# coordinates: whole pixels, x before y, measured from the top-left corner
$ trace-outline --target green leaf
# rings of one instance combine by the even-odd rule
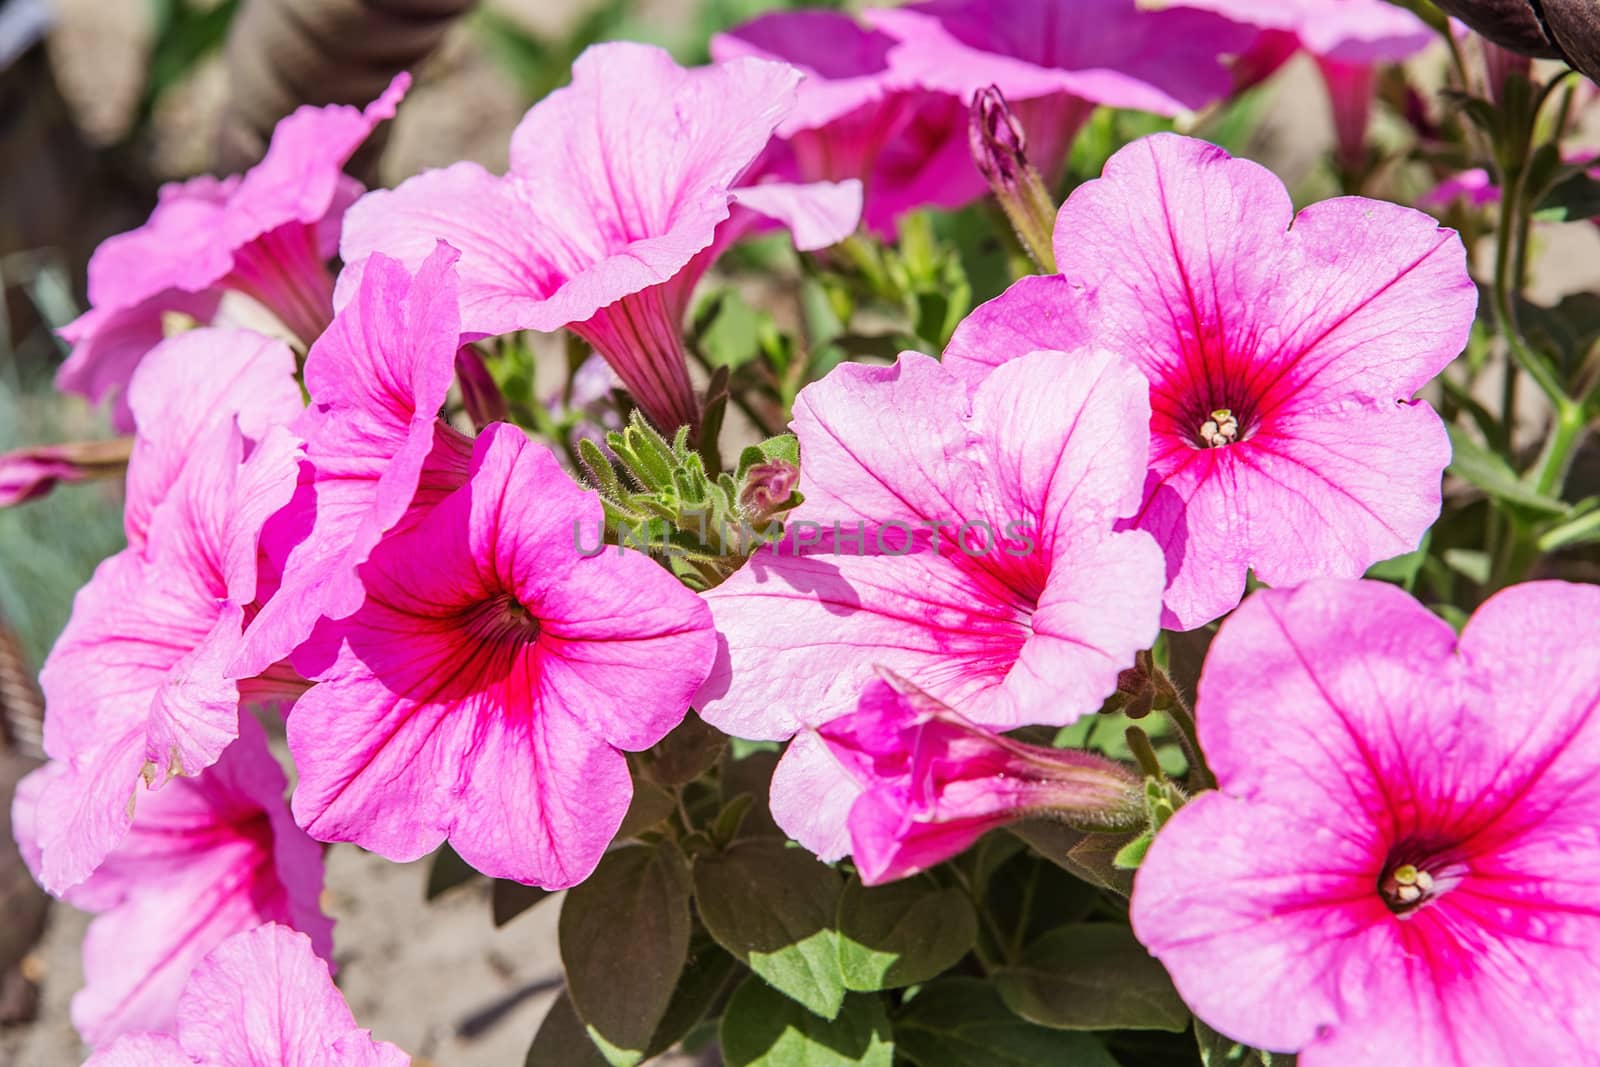
[[[1422,567],[1428,556],[1431,539],[1431,531],[1424,534],[1421,544],[1415,551],[1377,563],[1368,568],[1365,576],[1370,579],[1386,581],[1399,585],[1408,591],[1412,591]]]
[[[498,928],[504,926],[541,901],[551,895],[547,890],[534,886],[529,886],[503,879],[497,879],[493,882],[491,899],[493,924]]]
[[[1140,834],[1117,851],[1112,860],[1113,866],[1120,870],[1136,870],[1141,866],[1154,838],[1153,832],[1147,831]]]
[[[549,1009],[527,1054],[524,1067],[608,1067],[607,1061],[590,1039],[567,994],[564,990]]]
[[[1516,473],[1505,460],[1482,446],[1456,426],[1447,426],[1453,450],[1450,472],[1478,488],[1500,503],[1541,515],[1560,515],[1566,513],[1568,507],[1560,501],[1538,493],[1519,479]]]
[[[878,997],[856,994],[843,1001],[832,1020],[817,1017],[756,978],[750,978],[735,992],[724,1015],[720,1031],[723,1059],[726,1067],[892,1067],[894,1055],[890,1024]]]
[[[956,964],[976,943],[978,918],[967,896],[957,888],[940,888],[926,880],[915,879],[869,888],[853,877],[838,899],[839,962],[847,989],[865,992],[902,987],[927,981]]]
[[[672,1047],[698,1026],[744,971],[733,957],[701,934],[703,944],[692,954],[646,1052],[647,1058],[656,1056]]]
[[[1600,507],[1595,506],[1600,500],[1592,499],[1574,508],[1574,517],[1565,522],[1550,529],[1540,537],[1538,544],[1540,550],[1548,553],[1600,541]]]
[[[1536,207],[1535,216],[1539,221],[1582,221],[1600,216],[1600,182],[1593,178],[1585,170],[1581,170],[1556,183]]]
[[[687,865],[674,845],[626,846],[608,853],[588,880],[567,892],[557,933],[572,1003],[594,1037],[617,1051],[610,1059],[624,1067],[640,1060],[668,1005],[686,961],[690,931],[689,882]]]
[[[725,852],[698,856],[694,866],[695,899],[703,922],[717,942],[764,979],[817,1014],[831,1019],[838,1013],[846,992],[839,959],[838,936],[833,926],[844,879],[803,850],[789,847],[779,838],[738,839]]]
[[[1117,1063],[1095,1038],[1087,1034],[1050,1029],[1027,1022],[1011,1012],[992,983],[974,978],[944,978],[919,991],[893,1024],[896,1052],[919,1067],[1117,1067]]]
[[[478,877],[478,872],[469,866],[448,843],[441,845],[431,858],[426,889],[426,900],[431,902],[451,890],[459,887]]]
[[[1123,1029],[1183,1031],[1191,1018],[1162,965],[1148,954],[1125,925],[1108,923],[1061,926],[1027,948],[1020,963],[998,970],[994,977],[1003,999],[1017,1014],[1040,1025],[1069,1030]]]
[[[1292,1067],[1297,1057],[1290,1054],[1272,1053],[1254,1049],[1222,1036],[1195,1019],[1194,1026],[1202,1064],[1206,1067]]]

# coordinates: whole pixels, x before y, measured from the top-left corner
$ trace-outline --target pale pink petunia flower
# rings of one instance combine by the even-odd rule
[[[509,174],[498,178],[470,161],[418,175],[391,191],[370,192],[348,214],[341,248],[351,264],[378,250],[416,267],[441,238],[460,249],[462,329],[468,339],[529,329],[550,332],[570,326],[608,360],[644,412],[664,430],[697,423],[700,409],[688,375],[682,321],[695,285],[721,249],[761,217],[776,218],[792,229],[796,246],[805,251],[830,245],[854,230],[860,215],[859,184],[747,184],[743,178],[794,105],[798,70],[750,58],[686,71],[658,48],[622,42],[592,46],[574,63],[572,84],[548,96],[525,115],[511,139]]]
[[[1199,739],[1221,788],[1193,799],[1159,832],[1135,880],[1131,917],[1138,937],[1163,962],[1196,1016],[1234,1040],[1269,1050],[1299,1052],[1302,1067],[1386,1067],[1397,1062],[1483,1067],[1522,1063],[1588,1063],[1600,1041],[1600,1012],[1592,997],[1600,977],[1600,683],[1600,589],[1550,581],[1513,587],[1486,601],[1460,634],[1395,586],[1324,579],[1293,590],[1256,592],[1220,630],[1198,684]]]
[[[40,673],[47,704],[43,746],[62,769],[39,795],[40,881],[58,894],[86,878],[126,834],[142,779],[153,790],[174,774],[194,774],[213,764],[237,734],[241,685],[225,673],[256,595],[259,532],[268,518],[288,501],[297,481],[298,443],[281,425],[302,408],[292,352],[279,342],[241,331],[198,330],[164,342],[142,363],[130,386],[130,402],[140,425],[128,471],[125,524],[129,547],[104,562],[74,600],[72,616]]]
[[[292,804],[298,822],[319,840],[352,841],[397,861],[415,860],[448,839],[464,860],[486,874],[551,888],[572,886],[590,874],[620,823],[633,791],[624,752],[647,749],[680,722],[714,655],[715,637],[705,604],[641,552],[617,549],[586,553],[603,520],[599,496],[576,485],[546,447],[530,442],[517,427],[498,423],[478,438],[470,480],[410,525],[385,537],[360,570],[367,598],[349,619],[321,625],[297,659],[327,664],[288,720],[289,744],[301,776]]]
[[[1137,364],[1151,382],[1150,473],[1135,525],[1153,534],[1166,551],[1169,583],[1164,626],[1189,629],[1217,618],[1238,603],[1250,569],[1266,584],[1293,584],[1317,576],[1356,577],[1374,562],[1412,551],[1438,514],[1449,443],[1440,417],[1414,394],[1464,349],[1478,300],[1459,237],[1413,209],[1361,198],[1338,198],[1295,213],[1282,183],[1266,169],[1199,141],[1164,133],[1133,143],[1109,160],[1102,178],[1079,187],[1061,209],[1054,234],[1060,276],[1027,278],[968,317],[946,350],[946,365],[969,382],[980,382],[996,363],[1031,348],[1073,349],[1087,343],[1119,352]]]
[[[901,7],[869,10],[865,16],[872,25],[901,40],[889,57],[896,78],[932,91],[954,94],[969,103],[981,89],[997,87],[1022,124],[1027,137],[1030,161],[1048,178],[1060,172],[1077,133],[1096,106],[1132,109],[1170,116],[1204,107],[1226,97],[1234,85],[1225,60],[1250,46],[1259,32],[1210,12],[1189,9],[1147,10],[1136,0],[926,0]]]
[[[897,39],[841,12],[818,10],[770,12],[711,38],[711,56],[720,61],[745,56],[790,63],[803,73],[796,108],[776,130],[776,139],[756,171],[795,181],[861,180],[864,192],[863,224],[883,237],[893,236],[899,216],[921,207],[955,210],[983,196],[988,188],[973,163],[968,144],[968,108],[958,95],[923,90],[894,74],[887,58]]]
[[[176,1024],[172,1031],[126,1036],[90,1058],[83,1067],[408,1067],[412,1060],[390,1042],[375,1040],[355,1019],[307,936],[279,924],[268,924],[225,940],[195,968],[179,999]]]
[[[89,262],[89,310],[60,332],[74,349],[57,377],[58,387],[95,401],[117,395],[113,421],[122,429],[132,429],[132,417],[120,395],[144,355],[164,337],[164,316],[171,311],[206,323],[212,320],[224,291],[240,292],[262,304],[307,345],[316,338],[332,317],[333,278],[326,264],[337,251],[341,217],[364,188],[342,168],[380,122],[392,117],[411,80],[400,73],[385,92],[364,110],[348,106],[302,107],[278,123],[263,160],[244,175],[218,179],[207,176],[162,187],[158,205],[144,226],[106,239]]]
[[[880,664],[985,726],[1007,729],[1029,723],[1065,724],[1098,707],[1137,652],[1155,640],[1163,573],[1159,550],[1145,534],[1113,528],[1138,508],[1145,464],[1147,387],[1132,365],[1106,353],[1086,354],[1076,374],[1060,374],[1060,353],[1040,352],[1012,361],[971,393],[933,358],[909,352],[888,368],[847,363],[801,392],[792,426],[800,441],[802,506],[787,515],[785,540],[757,551],[729,580],[705,594],[724,645],[696,704],[704,720],[737,737],[781,740],[797,734],[773,780],[773,810],[788,833],[828,859],[847,852],[848,791],[812,787],[838,781],[839,767],[810,730],[851,711]]]
[[[319,909],[323,878],[321,847],[294,824],[285,795],[288,783],[268,747],[264,731],[252,717],[242,717],[239,737],[213,766],[194,778],[182,778],[139,800],[131,831],[89,879],[63,895],[76,908],[97,913],[84,939],[85,987],[72,998],[72,1021],[85,1042],[96,1047],[124,1034],[171,1028],[181,990],[194,967],[224,939],[267,922],[285,923],[308,934],[319,956],[332,954],[332,923]],[[39,793],[65,769],[54,762],[28,776],[18,785],[12,821],[25,859],[38,870],[36,806]]]
[[[1437,37],[1418,16],[1387,0],[1181,0],[1181,6],[1211,11],[1262,30],[1261,36],[1235,63],[1235,79],[1242,89],[1265,79],[1299,51],[1306,51],[1319,64],[1329,96],[1339,160],[1349,166],[1358,166],[1366,156],[1365,142],[1375,93],[1377,70],[1382,64],[1402,61],[1426,49]]]
[[[251,623],[229,669],[233,675],[251,677],[289,656],[307,639],[319,618],[344,618],[357,609],[365,594],[355,571],[381,538],[408,517],[438,501],[466,480],[473,442],[439,418],[453,379],[460,334],[455,250],[440,242],[413,274],[398,262],[378,253],[365,263],[352,295],[307,355],[304,378],[311,402],[292,427],[305,444],[300,484],[289,504],[269,520],[262,534],[263,549],[279,574],[279,583]]]
[[[1100,826],[1131,824],[1143,814],[1140,777],[1117,763],[1089,753],[1024,744],[982,728],[905,681],[887,673],[866,686],[857,710],[821,726],[817,735],[843,770],[839,787],[852,796],[847,823],[851,855],[864,883],[874,885],[909,876],[957,855],[990,830],[1030,816],[1076,817]]]

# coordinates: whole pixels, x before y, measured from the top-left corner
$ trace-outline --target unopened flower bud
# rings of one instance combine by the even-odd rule
[[[976,93],[971,107],[969,131],[972,153],[978,169],[986,179],[1028,254],[1044,272],[1056,273],[1053,236],[1056,206],[1039,173],[1028,160],[1026,136],[1019,122],[997,87],[991,86]]]
[[[132,448],[132,438],[119,438],[105,441],[80,442],[28,448],[0,455],[0,507],[7,507],[45,496],[59,483],[118,477],[125,471]]]
[[[1493,42],[1522,56],[1562,59],[1594,80],[1600,80],[1600,10],[1593,0],[1437,0],[1438,6],[1447,13],[1453,15]]]
[[[504,395],[484,361],[481,352],[473,345],[463,345],[458,350],[456,357],[456,372],[464,406],[476,429],[481,430],[491,423],[508,419],[508,408]]]
[[[750,467],[740,494],[740,504],[749,518],[756,522],[765,522],[788,508],[790,499],[798,485],[800,472],[797,466],[783,459],[770,459]]]

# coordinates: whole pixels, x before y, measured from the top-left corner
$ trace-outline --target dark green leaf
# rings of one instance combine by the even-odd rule
[[[444,894],[478,877],[478,872],[469,866],[447,842],[441,845],[431,858],[425,898],[431,902]]]
[[[673,797],[668,791],[653,783],[636,779],[633,798],[615,837],[619,841],[627,840],[659,825],[669,817],[675,809]]]
[[[715,765],[727,746],[728,737],[709,725],[691,710],[682,722],[650,751],[649,773],[656,782],[669,787],[681,785],[695,779]]]
[[[588,880],[568,892],[562,908],[559,927],[560,950],[574,1007],[597,1040],[613,1050],[607,1058],[619,1064],[638,1063],[664,1014],[685,964],[690,934],[689,882],[687,865],[673,845],[659,847],[625,846],[609,853]]]
[[[658,1055],[675,1045],[701,1023],[744,971],[731,955],[707,939],[689,960],[646,1052],[647,1058]]]
[[[1094,1037],[1085,1034],[1045,1028],[1025,1021],[1009,1010],[992,983],[972,978],[944,978],[919,991],[893,1025],[896,1051],[919,1067],[1116,1067],[1116,1062]]]
[[[1556,183],[1536,207],[1536,217],[1542,221],[1582,221],[1600,216],[1600,182],[1583,170],[1578,172]]]
[[[1125,897],[1131,896],[1132,872],[1115,866],[1116,855],[1139,835],[1135,833],[1114,834],[1082,832],[1058,823],[1033,819],[1016,824],[1010,829],[1040,855],[1077,877],[1091,884],[1117,893]]]
[[[827,1019],[835,1017],[844,998],[845,984],[839,961],[838,936],[833,927],[843,878],[803,850],[789,847],[780,838],[749,838],[736,841],[723,853],[698,856],[694,866],[695,898],[703,923],[720,944],[769,983]]]
[[[567,994],[564,990],[549,1009],[527,1054],[524,1067],[609,1067],[607,1061],[590,1039]]]
[[[1045,1026],[1074,1030],[1119,1029],[1185,1030],[1190,1016],[1161,964],[1149,955],[1125,925],[1108,923],[1062,926],[1028,947],[1018,964],[997,970],[994,978],[1006,1003],[1020,1016]]]
[[[529,886],[503,879],[496,879],[492,887],[492,913],[494,925],[498,928],[507,924],[550,895],[548,891],[535,886]]]
[[[878,997],[855,994],[844,1000],[831,1021],[818,1017],[753,976],[736,991],[726,1010],[720,1030],[723,1059],[726,1067],[893,1067],[893,1046],[889,1021]]]
[[[776,751],[759,750],[750,752],[741,758],[725,758],[719,776],[721,794],[725,805],[741,795],[749,795],[753,804],[741,821],[737,837],[781,836],[769,810],[770,781],[779,758]],[[739,745],[730,746],[729,757],[733,757]]]
[[[860,992],[894,988],[925,982],[956,964],[975,944],[977,933],[977,917],[967,896],[957,888],[940,888],[926,880],[914,879],[869,888],[853,877],[840,896],[838,908],[839,957],[846,987]]]

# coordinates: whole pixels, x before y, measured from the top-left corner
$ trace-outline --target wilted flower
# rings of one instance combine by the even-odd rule
[[[1549,582],[1514,587],[1485,602],[1460,634],[1393,585],[1320,580],[1293,591],[1256,592],[1220,629],[1200,681],[1197,714],[1200,742],[1221,789],[1194,798],[1159,832],[1135,881],[1131,916],[1137,935],[1164,964],[1196,1016],[1230,1038],[1272,1051],[1297,1052],[1303,1067],[1386,1067],[1398,1061],[1476,1067],[1589,1061],[1600,1039],[1592,993],[1600,979],[1600,717],[1595,713],[1600,691],[1600,588]]]
[[[91,441],[29,447],[0,455],[0,507],[12,506],[42,497],[52,491],[59,484],[120,476],[126,469],[132,443],[127,437],[103,441]]]

